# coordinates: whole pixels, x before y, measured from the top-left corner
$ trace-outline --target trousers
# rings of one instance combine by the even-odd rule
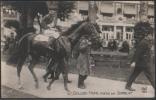
[[[152,75],[150,68],[146,67],[138,67],[136,66],[133,72],[130,76],[128,80],[126,85],[127,87],[131,87],[132,84],[141,72],[144,72],[145,75],[150,82],[153,87],[154,88],[155,88],[155,84],[154,77]]]

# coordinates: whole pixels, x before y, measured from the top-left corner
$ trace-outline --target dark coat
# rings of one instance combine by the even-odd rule
[[[79,55],[77,61],[77,65],[78,73],[81,75],[89,75],[90,74],[89,67],[89,45],[86,39],[84,39],[80,41],[79,50]]]
[[[151,50],[152,44],[149,39],[142,39],[136,48],[135,57],[134,55],[134,60],[136,63],[136,67],[149,67],[152,65],[150,65],[152,60],[151,59]]]

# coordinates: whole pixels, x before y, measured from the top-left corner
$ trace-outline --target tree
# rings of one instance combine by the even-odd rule
[[[148,21],[148,16],[147,18],[148,10],[148,1],[140,1],[140,10],[139,15],[140,21],[136,23],[136,25],[134,27],[134,32],[135,46],[137,46],[137,45],[143,37],[147,34],[152,32],[153,30],[149,22]]]
[[[148,1],[140,1],[140,21],[145,22],[149,19],[147,17],[148,11]]]
[[[57,24],[57,19],[60,18],[58,19],[65,21],[63,20],[66,20],[64,19],[69,17],[69,15],[75,7],[75,2],[71,1],[2,1],[3,5],[11,6],[11,7],[19,12],[21,16],[20,17],[20,27],[21,29],[25,29],[33,27],[34,18],[38,15],[38,13],[42,14],[43,16],[47,14],[52,11],[54,11],[51,13],[53,13],[55,17],[54,18],[54,26],[58,25]]]
[[[47,6],[45,1],[36,1],[38,2],[32,1],[3,1],[2,4],[8,6],[10,6],[14,9],[19,12],[21,16],[20,17],[20,22],[19,20],[20,24],[20,28],[23,29],[25,29],[31,27],[33,27],[34,18],[36,17],[38,13],[40,13],[44,15],[48,13],[48,11]]]
[[[41,13],[42,15],[46,15],[48,12],[47,6],[45,1],[36,1],[38,2],[32,1],[4,1],[3,0],[2,5],[11,7],[12,8],[20,13],[20,20],[19,18],[20,27],[17,31],[18,36],[17,34],[18,39],[19,39],[25,34],[30,32],[31,30],[32,32],[34,19],[36,17],[38,13]],[[19,56],[18,54],[18,50],[17,48],[14,50],[12,50],[12,56],[11,54],[7,61],[8,64],[16,64],[18,60],[17,60]]]
[[[38,14],[39,13],[43,15],[43,16],[48,14],[51,9],[49,8],[55,6],[53,5],[49,7],[48,7],[47,3],[49,2],[45,1],[1,1],[2,5],[7,6],[9,6],[20,13],[20,21],[19,19],[20,24],[20,28],[17,34],[19,33],[19,38],[23,36],[25,34],[30,32],[31,30],[32,32],[34,19]],[[74,3],[70,1],[62,1],[64,2],[60,1],[61,2],[55,1],[54,5],[55,3],[57,8],[58,9],[52,9],[57,12],[56,20],[58,18],[62,19],[67,18],[68,18],[70,11],[71,13],[74,6]],[[16,53],[7,61],[10,62],[10,63],[15,61],[13,60],[16,60],[16,57],[18,57],[18,52],[16,55]],[[56,21],[57,23],[57,20]]]
[[[73,12],[73,9],[75,9],[75,2],[73,1],[48,1],[47,4],[50,12],[52,12],[54,16],[54,21],[53,19],[54,25],[55,26],[57,26],[57,19],[60,19],[61,21],[65,21],[65,19],[66,19],[71,15],[69,14]]]
[[[89,8],[88,13],[89,11],[88,15],[89,19],[92,23],[96,23],[97,16],[97,12],[98,8],[96,2],[97,1],[89,1],[89,6],[88,10]]]

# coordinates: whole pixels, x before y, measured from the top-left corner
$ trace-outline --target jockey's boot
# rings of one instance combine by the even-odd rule
[[[84,83],[85,79],[86,81],[87,75],[84,75],[83,78],[83,83],[82,83],[84,88],[86,88],[86,85]]]
[[[81,84],[80,81],[80,76],[79,74],[78,81],[78,88],[79,88]]]
[[[85,88],[83,77],[82,75],[79,75],[78,84],[78,88],[82,89],[86,89]]]

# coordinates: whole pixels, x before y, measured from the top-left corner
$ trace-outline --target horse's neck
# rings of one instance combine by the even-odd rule
[[[83,34],[81,34],[85,32],[82,32],[83,27],[87,24],[86,23],[82,23],[73,33],[68,36],[68,39],[71,40],[71,44],[74,44],[72,45],[76,44],[79,39]]]

